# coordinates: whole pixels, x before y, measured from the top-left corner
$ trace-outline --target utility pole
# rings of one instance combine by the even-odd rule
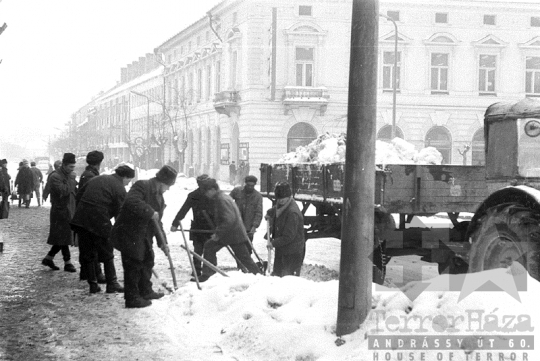
[[[372,263],[368,257],[373,253],[374,219],[375,155],[377,61],[379,5],[377,0],[353,0],[351,32],[351,46],[349,80],[347,137],[342,225],[340,269],[337,325],[336,333],[339,337],[356,331],[365,320],[371,308]]]

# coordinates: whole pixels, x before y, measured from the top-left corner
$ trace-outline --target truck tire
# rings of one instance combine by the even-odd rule
[[[489,208],[486,212],[478,221],[477,227],[472,232],[470,238],[472,245],[469,258],[469,272],[477,272],[490,269],[507,267],[513,262],[520,262],[534,279],[540,280],[539,270],[540,258],[540,228],[539,223],[540,215],[529,208],[513,203],[506,203]]]

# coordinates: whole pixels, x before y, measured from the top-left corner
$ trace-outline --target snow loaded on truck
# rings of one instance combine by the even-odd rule
[[[418,255],[425,261],[439,264],[439,273],[457,273],[474,272],[507,266],[513,262],[520,262],[534,279],[540,279],[540,101],[528,98],[515,103],[495,103],[486,110],[484,120],[485,150],[485,166],[410,164],[379,164],[375,176],[375,221],[373,263],[373,280],[381,285],[384,280],[386,264],[395,256]],[[293,163],[261,164],[261,193],[274,201],[273,189],[276,182],[287,181],[292,185],[294,199],[302,203],[307,238],[341,237],[341,220],[345,166],[343,162],[327,163]],[[448,228],[409,227],[414,216],[431,216],[445,212],[453,226]],[[474,213],[472,218],[460,217],[460,213]],[[313,211],[306,215],[309,207],[315,207]]]

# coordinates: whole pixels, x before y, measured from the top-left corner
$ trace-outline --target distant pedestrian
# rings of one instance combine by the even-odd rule
[[[47,243],[53,245],[46,257],[42,260],[42,264],[49,267],[54,270],[60,269],[54,264],[53,260],[56,254],[61,251],[64,262],[64,270],[68,272],[77,272],[71,261],[71,257],[69,247],[74,244],[74,240],[73,233],[70,226],[70,222],[75,211],[76,182],[75,178],[76,174],[74,170],[76,163],[75,155],[71,153],[65,153],[62,160],[62,164],[59,169],[51,174],[48,182],[50,185],[51,207],[50,216],[50,231]]]
[[[229,166],[229,178],[230,184],[234,186],[235,185],[237,170],[235,162],[233,160]]]
[[[50,193],[50,182],[49,182],[51,175],[59,169],[60,169],[61,165],[62,165],[62,161],[58,160],[54,162],[54,169],[47,174],[47,179],[43,192],[43,201],[44,203],[47,199]]]
[[[188,194],[184,203],[177,214],[172,223],[171,230],[173,232],[177,231],[181,221],[183,220],[191,208],[193,216],[190,227],[191,229],[189,237],[193,242],[194,252],[199,255],[203,256],[204,245],[211,236],[212,225],[209,221],[214,222],[214,205],[212,200],[205,196],[204,191],[201,187],[202,183],[209,178],[205,173],[197,178],[198,188]],[[193,260],[198,277],[202,272],[201,261],[195,257]]]
[[[289,275],[300,276],[301,267],[303,262],[305,251],[305,246],[304,223],[303,216],[297,204],[292,197],[292,192],[289,183],[285,182],[280,182],[275,187],[276,206],[268,210],[266,217],[270,222],[270,243],[275,249],[275,254],[273,270],[273,275],[280,277]]]
[[[163,293],[155,292],[152,288],[151,280],[154,263],[153,239],[157,231],[154,226],[154,221],[158,221],[160,228],[165,204],[163,194],[176,182],[177,171],[169,166],[164,166],[157,173],[155,177],[148,180],[138,180],[131,188],[122,206],[111,233],[111,239],[115,248],[121,252],[122,262],[124,271],[125,303],[126,308],[139,308],[151,305],[151,300],[163,297]],[[168,251],[167,245],[162,243],[157,237],[157,244],[167,255]]]
[[[251,257],[247,245],[249,240],[241,218],[239,210],[234,201],[231,197],[220,190],[216,180],[209,178],[202,183],[202,188],[208,198],[214,200],[215,208],[214,212],[216,219],[215,232],[212,236],[206,243],[204,247],[204,258],[214,265],[218,264],[216,254],[223,247],[229,246],[242,265],[246,267],[248,271],[254,274],[260,273],[259,269]],[[203,283],[216,272],[204,263],[201,276],[198,280]]]
[[[251,242],[253,241],[253,237],[262,220],[263,206],[263,202],[262,195],[254,188],[258,180],[254,175],[249,175],[244,178],[244,186],[240,186],[236,187],[231,191],[230,195],[235,201],[238,207],[248,236]],[[251,247],[249,247],[250,251],[251,253]]]
[[[9,197],[11,193],[10,179],[11,178],[7,171],[7,163],[8,163],[6,159],[2,159],[0,162],[0,219],[4,219],[8,218],[9,214]]]
[[[41,189],[43,182],[43,174],[40,169],[37,168],[35,162],[30,162],[31,166],[30,170],[32,171],[33,176],[34,188],[33,190],[36,195],[38,206],[41,206]]]
[[[95,150],[87,153],[86,159],[87,165],[84,171],[81,175],[79,179],[78,189],[80,193],[80,191],[88,181],[99,175],[101,164],[104,158],[104,154],[100,151]],[[87,280],[86,263],[83,259],[83,253],[84,251],[79,248],[80,280]],[[106,279],[104,275],[99,261],[96,260],[94,265],[96,277],[99,283],[106,283]]]
[[[126,196],[125,186],[129,184],[135,174],[134,169],[127,165],[121,165],[116,169],[114,174],[94,177],[91,182],[87,182],[78,192],[76,197],[77,205],[75,213],[71,223],[72,229],[76,231],[79,242],[81,267],[84,267],[91,294],[101,291],[98,282],[96,268],[98,260],[104,263],[105,276],[107,285],[106,293],[124,292],[124,288],[118,283],[115,268],[113,246],[109,236],[112,229],[111,218],[117,217]]]
[[[23,159],[22,164],[19,168],[15,181],[15,186],[19,195],[19,207],[21,207],[21,201],[25,206],[27,208],[29,208],[31,196],[33,192],[34,188],[34,175],[30,169],[28,161],[25,159]]]

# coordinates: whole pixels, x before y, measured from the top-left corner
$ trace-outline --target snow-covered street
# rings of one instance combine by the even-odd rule
[[[455,276],[439,275],[428,267],[422,275],[406,274],[414,282],[404,288],[407,295],[418,293],[426,286],[418,282],[431,277],[428,288],[412,301],[401,291],[374,285],[372,311],[369,318],[357,332],[343,337],[344,344],[338,347],[335,342],[338,298],[339,241],[334,239],[310,240],[307,245],[304,276],[279,278],[235,272],[235,262],[224,250],[218,253],[218,266],[228,272],[229,277],[213,276],[198,289],[189,279],[190,269],[186,253],[180,246],[184,242],[180,232],[167,234],[180,288],[144,309],[125,309],[122,294],[88,294],[87,282],[79,281],[77,274],[50,270],[39,263],[48,248],[45,241],[48,230],[48,206],[25,209],[13,208],[9,220],[3,220],[1,231],[5,251],[0,256],[0,272],[2,316],[0,326],[0,360],[247,360],[525,360],[540,360],[540,355],[533,343],[540,317],[536,303],[540,296],[540,283],[527,277],[527,291],[519,293],[519,301],[505,292],[477,291],[458,301],[461,292],[449,290]],[[188,192],[196,187],[196,180],[181,177],[165,196],[167,205],[163,221],[166,231]],[[153,280],[156,289],[163,280],[172,287],[172,279],[167,258],[156,248],[156,271],[162,281]],[[260,256],[266,260],[264,227],[260,227],[253,242]],[[504,269],[484,272],[486,279],[512,281],[512,276]],[[441,347],[416,345],[412,347],[408,337],[432,341],[435,336],[441,341]],[[413,256],[390,263],[407,269],[407,264],[420,261]],[[387,350],[384,342],[376,348],[372,338],[377,335],[394,344]],[[120,280],[124,281],[118,252],[116,262]],[[72,259],[78,258],[78,249],[72,248]],[[447,348],[444,341],[451,340],[456,341]],[[189,228],[189,219],[185,219],[182,226]],[[479,339],[484,341],[484,350],[480,350]],[[230,190],[232,186],[221,184],[223,189]],[[490,339],[496,347],[489,349]],[[271,203],[265,199],[264,209]],[[149,172],[141,178],[153,175]]]

